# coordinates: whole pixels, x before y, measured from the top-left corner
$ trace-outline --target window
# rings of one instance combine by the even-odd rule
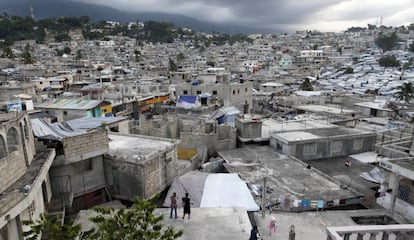
[[[240,89],[239,90],[238,88],[237,93],[240,94]]]
[[[17,150],[18,142],[18,137],[17,130],[13,127],[9,129],[7,133],[7,140],[8,152],[10,153]]]
[[[189,91],[185,90],[183,92],[184,95],[187,95],[189,93],[187,92]]]
[[[78,174],[79,173],[90,171],[92,170],[92,163],[91,159],[88,159],[84,160],[75,164],[75,170]]]
[[[343,142],[341,141],[335,141],[331,143],[331,153],[340,153],[342,150],[343,146]]]
[[[235,94],[235,90],[232,91],[233,95]]]
[[[24,118],[24,128],[23,126],[24,132],[24,136],[25,138],[29,138],[29,134],[27,122],[26,118]]]
[[[363,145],[363,138],[356,138],[358,139],[354,139],[353,148],[354,150],[358,150],[362,149]]]
[[[217,90],[213,90],[212,94],[215,95],[217,95]]]
[[[317,145],[314,143],[308,143],[310,144],[305,144],[303,150],[303,155],[315,155],[316,153]]]
[[[197,94],[201,94],[201,91],[199,90],[196,91]]]
[[[68,113],[67,111],[63,111],[63,115],[65,116],[69,114]]]
[[[41,81],[38,83],[41,85],[44,83]]]
[[[248,90],[248,88],[245,88],[245,92],[249,91]]]

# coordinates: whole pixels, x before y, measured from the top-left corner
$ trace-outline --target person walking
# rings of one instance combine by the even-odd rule
[[[257,226],[254,226],[251,230],[250,236],[249,240],[258,240],[258,230]]]
[[[185,197],[182,198],[183,206],[183,220],[186,214],[188,214],[188,219],[190,219],[190,212],[191,214],[190,205],[190,198],[187,196],[190,194],[186,193],[185,192]]]
[[[170,219],[172,219],[173,213],[174,210],[175,220],[177,217],[177,199],[176,192],[174,192],[172,196],[170,198],[171,203],[170,206]]]

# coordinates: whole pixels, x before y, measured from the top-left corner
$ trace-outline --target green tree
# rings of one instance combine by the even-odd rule
[[[82,59],[83,56],[81,51],[79,48],[76,52],[75,59],[78,60]]]
[[[411,43],[409,47],[409,51],[414,52],[414,42],[412,43]]]
[[[305,80],[301,83],[300,88],[301,90],[306,91],[313,91],[313,87],[311,81],[310,82],[309,78],[305,78]]]
[[[208,61],[207,60],[206,65],[213,67],[215,66],[215,62],[210,60],[211,61]]]
[[[400,63],[394,55],[388,55],[380,58],[378,62],[379,62],[380,66],[387,67],[399,67],[400,65]]]
[[[399,40],[399,39],[396,33],[394,32],[388,35],[379,35],[377,39],[375,41],[376,44],[385,51],[389,51],[395,48],[396,47]]]
[[[66,46],[65,48],[64,46],[63,53],[66,54],[70,54],[71,52],[71,48]]]
[[[1,57],[6,58],[12,59],[16,57],[15,56],[12,51],[12,49],[9,46],[5,47],[4,47],[2,51],[4,52],[2,53]]]
[[[177,54],[176,58],[178,62],[180,62],[184,60],[185,59],[185,55],[181,52]]]
[[[178,70],[178,67],[174,60],[171,58],[169,58],[169,70],[174,72]]]
[[[35,63],[35,61],[32,56],[31,53],[30,49],[30,45],[28,44],[27,44],[24,49],[23,53],[22,54],[22,60],[24,64],[31,64]]]
[[[29,221],[23,221],[23,225],[30,225],[30,230],[22,234],[26,240],[36,240],[40,238],[40,236],[47,236],[47,239],[52,240],[71,240],[75,239],[80,235],[81,229],[81,225],[73,225],[72,221],[66,224],[61,225],[56,217],[48,217],[45,212],[40,215],[40,219],[35,222]]]
[[[130,209],[122,208],[118,210],[111,208],[96,207],[95,211],[100,214],[90,219],[97,227],[97,229],[93,229],[87,233],[87,239],[102,240],[171,240],[179,238],[184,233],[181,231],[176,231],[171,227],[165,227],[161,222],[164,216],[155,216],[154,213],[156,206],[152,203],[148,201],[135,198],[134,203]]]
[[[396,88],[397,92],[394,95],[395,98],[400,101],[405,101],[405,103],[409,103],[412,98],[413,100],[414,96],[414,88],[411,82],[404,82],[403,84],[397,87]]]
[[[353,72],[353,68],[351,67],[347,67],[344,72],[344,74],[352,74]]]

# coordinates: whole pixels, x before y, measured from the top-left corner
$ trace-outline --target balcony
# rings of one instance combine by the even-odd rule
[[[332,227],[326,227],[327,236],[327,240],[362,240],[366,239],[373,240],[397,240],[414,239],[414,224],[395,224],[393,225],[364,225],[354,226]]]

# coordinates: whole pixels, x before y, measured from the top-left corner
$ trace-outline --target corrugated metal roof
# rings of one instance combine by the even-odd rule
[[[76,130],[72,128],[64,122],[62,123],[51,124],[46,121],[47,120],[39,119],[31,119],[32,127],[33,132],[36,137],[42,139],[58,140],[60,141],[65,138],[68,137],[77,136],[86,133],[86,131],[80,130]]]
[[[55,99],[55,100],[36,106],[36,108],[58,109],[64,109],[83,110],[87,110],[92,109],[96,107],[104,101],[102,100],[93,100],[73,99]]]
[[[127,117],[82,117],[84,118],[80,118],[66,121],[66,123],[74,129],[84,129],[88,130],[93,129],[100,127],[103,123],[108,125],[128,119]]]

